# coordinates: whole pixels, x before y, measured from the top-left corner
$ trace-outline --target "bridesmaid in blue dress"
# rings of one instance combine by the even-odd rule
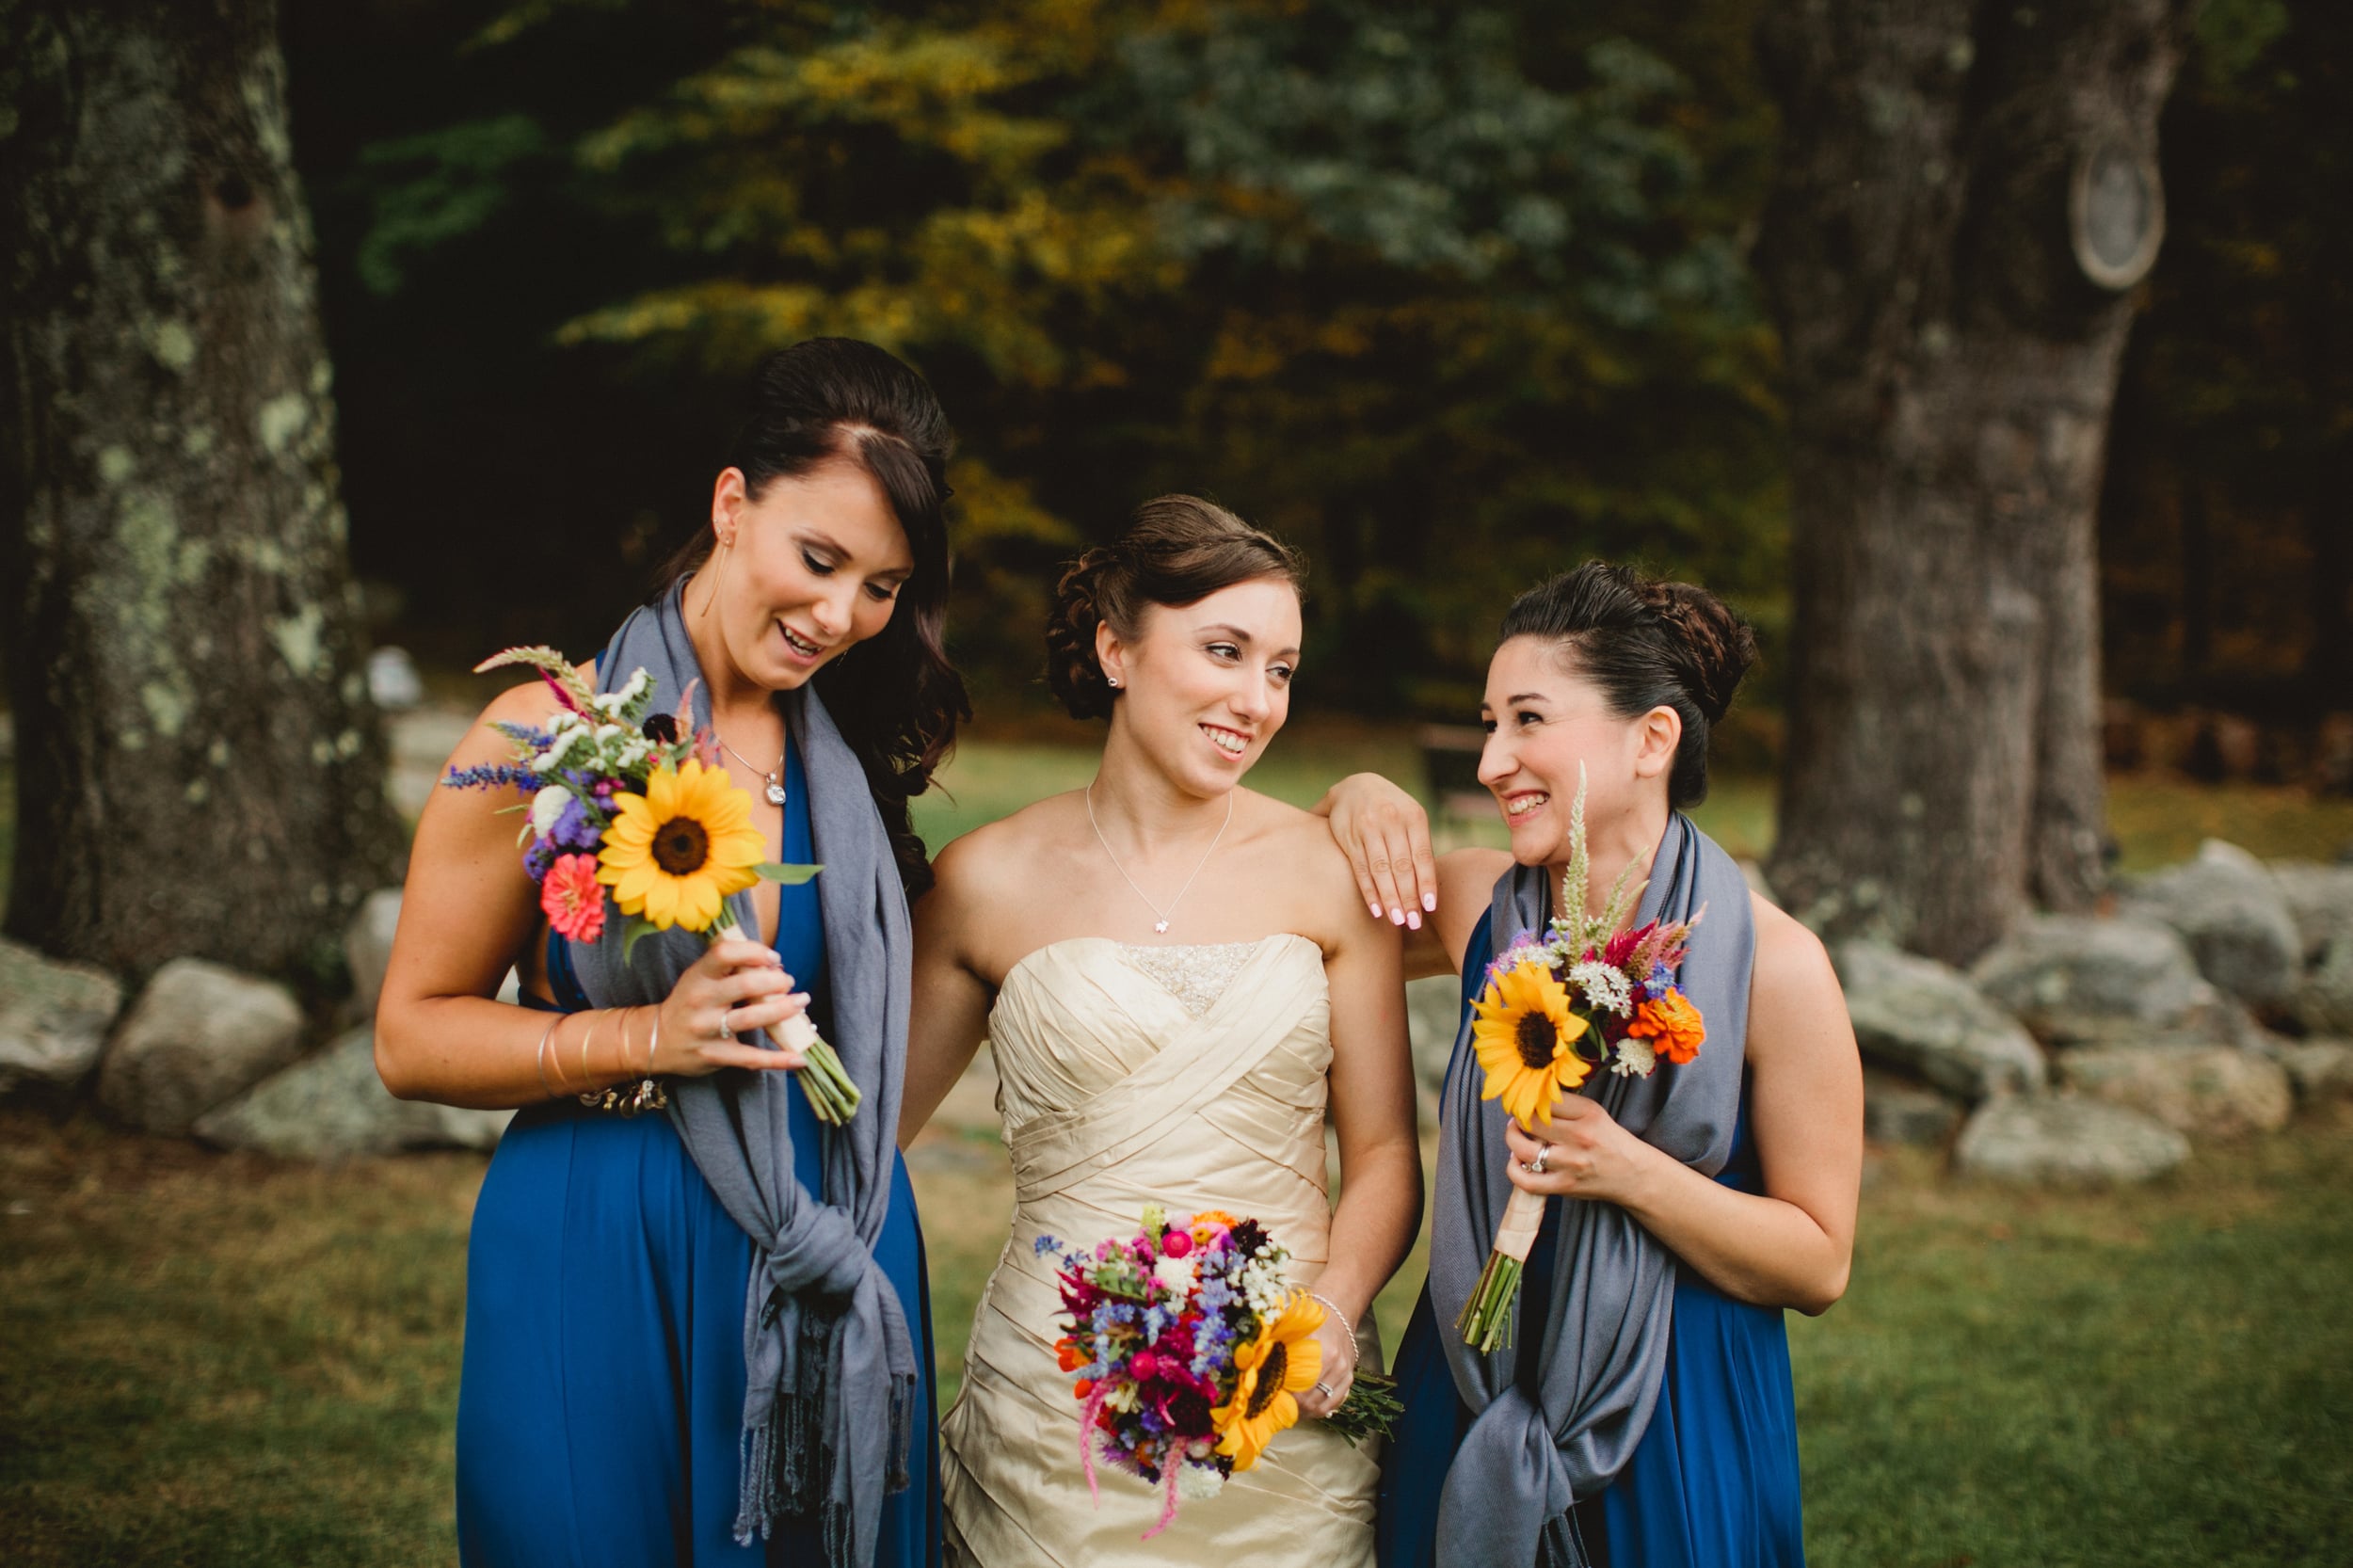
[[[1546,1214],[1522,1279],[1516,1348],[1501,1363],[1509,1389],[1481,1387],[1452,1322],[1460,1296],[1438,1304],[1439,1252],[1394,1367],[1406,1415],[1385,1455],[1377,1529],[1383,1568],[1424,1568],[1465,1560],[1464,1523],[1537,1512],[1511,1535],[1530,1565],[1615,1564],[1615,1568],[1796,1568],[1803,1560],[1795,1419],[1784,1310],[1823,1311],[1843,1293],[1849,1267],[1861,1156],[1861,1070],[1836,981],[1819,943],[1800,924],[1743,889],[1723,871],[1754,924],[1753,950],[1722,944],[1708,962],[1752,967],[1720,976],[1737,1001],[1715,1015],[1702,1054],[1716,1052],[1728,1134],[1720,1170],[1698,1169],[1622,1128],[1591,1094],[1566,1096],[1531,1139],[1491,1108],[1470,1112],[1505,1126],[1513,1186],[1546,1196]],[[1525,594],[1511,607],[1489,675],[1481,776],[1504,808],[1512,853],[1458,850],[1432,863],[1418,808],[1385,781],[1364,775],[1337,785],[1324,806],[1371,902],[1411,926],[1408,972],[1459,972],[1465,1017],[1498,946],[1512,938],[1488,893],[1536,868],[1556,895],[1581,769],[1596,895],[1630,862],[1638,878],[1689,876],[1689,860],[1730,865],[1680,813],[1705,795],[1707,728],[1722,714],[1754,650],[1745,626],[1705,591],[1593,563]],[[1670,1256],[1656,1352],[1626,1359],[1645,1373],[1561,1424],[1564,1355],[1646,1331],[1640,1306],[1584,1334],[1544,1332],[1569,1202],[1616,1206]],[[1496,1395],[1508,1392],[1546,1427],[1556,1457],[1455,1472],[1458,1453]],[[1448,1224],[1448,1175],[1481,1178],[1457,1138],[1457,1093],[1478,1091],[1477,1063],[1450,1071],[1436,1225]],[[1564,1516],[1546,1512],[1560,1496],[1575,1497]]]
[[[808,1199],[850,1212],[857,1167],[837,1145],[856,1132],[878,1139],[888,1201],[868,1245],[913,1346],[906,1451],[850,1490],[881,1504],[863,1551],[825,1478],[851,1445],[827,1443],[813,1497],[755,1470],[747,1424],[747,1342],[776,1316],[745,1310],[763,1246],[730,1214],[671,1114],[602,1110],[591,1091],[796,1067],[799,1057],[752,1041],[805,1009],[826,1034],[845,999],[825,934],[844,927],[820,901],[859,896],[840,872],[792,888],[760,883],[753,905],[767,942],[718,941],[661,999],[593,1009],[569,942],[550,930],[515,845],[514,790],[496,787],[508,744],[492,725],[543,723],[554,699],[536,684],[499,697],[451,760],[492,788],[438,792],[422,818],[378,1020],[378,1069],[394,1094],[460,1105],[520,1107],[488,1171],[473,1219],[457,1441],[459,1556],[472,1568],[674,1564],[703,1568],[932,1568],[941,1552],[930,1312],[913,1192],[888,1129],[824,1127],[798,1088],[781,1080],[792,1177]],[[770,358],[757,379],[752,413],[713,488],[712,531],[675,562],[650,612],[686,638],[730,775],[751,793],[774,859],[820,860],[812,813],[840,825],[842,808],[811,800],[812,770],[784,699],[807,686],[835,717],[830,744],[874,827],[904,960],[904,901],[930,874],[905,809],[952,740],[963,691],[941,648],[947,422],[919,376],[872,345],[819,339]],[[826,1413],[847,1429],[886,1430],[899,1396],[880,1384],[828,1389]],[[903,990],[893,1011],[862,1004],[862,1016],[898,1018],[867,1105],[895,1104],[904,1050]],[[845,1309],[845,1298],[814,1293],[790,1303],[802,1328],[784,1377]],[[511,957],[523,981],[522,1007],[491,1000]],[[776,1416],[777,1463],[805,1430]]]

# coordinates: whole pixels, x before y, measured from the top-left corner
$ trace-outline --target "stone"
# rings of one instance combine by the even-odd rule
[[[344,935],[344,949],[352,982],[354,1003],[360,1016],[372,1016],[377,1004],[399,918],[402,896],[400,888],[383,888],[368,894],[355,913]]]
[[[2307,1103],[2353,1096],[2353,1043],[2331,1039],[2309,1039],[2300,1041],[2280,1040],[2270,1049],[2270,1054],[2283,1068],[2297,1098]]]
[[[2307,1032],[2313,1034],[2332,1036],[2353,1035],[2353,933],[2331,938],[2318,966],[2299,984],[2294,1011]]]
[[[2107,1186],[2147,1180],[2175,1168],[2188,1157],[2190,1144],[2180,1132],[2138,1112],[2102,1101],[2068,1094],[2032,1097],[2004,1096],[1988,1101],[1974,1113],[1961,1134],[1955,1152],[1956,1167],[1965,1176],[2025,1184],[2066,1187]]]
[[[1851,940],[1838,945],[1833,956],[1858,1042],[1866,1058],[1896,1067],[1971,1104],[2004,1092],[2039,1093],[2047,1083],[2047,1069],[2041,1050],[2016,1020],[1986,999],[1962,974],[1942,964],[1870,940]]]
[[[1951,1098],[1921,1085],[1868,1066],[1864,1073],[1865,1137],[1877,1142],[1905,1144],[1931,1145],[1941,1143],[1960,1122],[1962,1108]]]
[[[2230,1014],[2214,986],[2203,978],[2182,937],[2164,922],[2128,916],[2106,918],[2040,915],[2028,918],[1977,959],[1969,976],[1989,999],[2007,1009],[2045,1044],[2144,1044],[2157,1032],[2185,1040],[2216,1040],[2229,1031]]]
[[[303,1016],[293,996],[283,987],[202,960],[178,959],[167,964],[151,979],[116,1032],[100,1066],[100,1101],[123,1120],[151,1131],[175,1134],[188,1132],[198,1117],[250,1087],[299,1055]]]
[[[2184,936],[2202,975],[2224,992],[2256,1008],[2281,1008],[2292,1000],[2302,964],[2302,938],[2283,891],[2268,867],[2243,849],[2218,840],[2207,840],[2194,860],[2129,882],[2124,888],[2125,909],[2160,920]]]
[[[2308,966],[2319,964],[2331,941],[2341,936],[2353,937],[2353,865],[2340,865],[2306,860],[2275,861],[2270,868],[2300,935],[2304,963]]]
[[[111,975],[95,968],[54,960],[27,946],[0,939],[0,1096],[28,1080],[70,1089],[97,1066],[108,1029],[122,1002],[122,984]]]
[[[2262,1053],[2225,1047],[2185,1048],[2114,1046],[2086,1048],[2062,1053],[2057,1064],[2062,1082],[2082,1094],[2143,1112],[2185,1134],[2226,1139],[2279,1130],[2293,1112],[2294,1096],[2289,1076],[2280,1063]]]
[[[1442,1095],[1444,1081],[1456,1039],[1462,1012],[1460,979],[1451,975],[1422,978],[1407,983],[1406,993],[1409,1038],[1417,1077],[1433,1096]]]
[[[289,1159],[328,1161],[345,1158],[436,1147],[493,1148],[514,1112],[475,1110],[395,1098],[384,1087],[375,1065],[373,1030],[362,1026],[347,1032],[321,1050],[300,1060],[197,1120],[193,1129],[200,1138],[225,1147],[256,1150]]]

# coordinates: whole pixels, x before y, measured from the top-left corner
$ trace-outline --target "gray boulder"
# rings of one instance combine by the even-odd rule
[[[2023,921],[1971,967],[1970,977],[1986,996],[2013,1014],[2039,1038],[2049,1044],[2145,1044],[2160,1033],[2185,1040],[2213,1040],[2229,1030],[2230,1015],[2214,986],[2203,978],[2181,936],[2163,922],[2134,917],[2103,918],[2037,915]]]
[[[69,1088],[81,1080],[98,1063],[107,1030],[122,1002],[122,986],[112,975],[94,968],[53,960],[28,947],[0,939],[0,1096],[27,1080]]]
[[[323,1049],[294,1064],[196,1121],[196,1135],[221,1146],[263,1151],[284,1158],[319,1160],[430,1147],[492,1148],[514,1113],[510,1111],[480,1111],[397,1099],[385,1089],[375,1068],[373,1031],[365,1026],[345,1032]]]
[[[2201,974],[2223,991],[2255,1007],[2284,1007],[2293,998],[2302,960],[2302,938],[2286,899],[2271,870],[2248,852],[2219,840],[2207,840],[2194,860],[2130,882],[2125,891],[2128,911],[2143,914],[2171,927],[2186,940]]]
[[[1882,1143],[1926,1145],[1941,1144],[1960,1121],[1962,1108],[1950,1097],[1888,1073],[1866,1067],[1864,1076],[1865,1137]]]
[[[2338,937],[2353,938],[2353,865],[2339,865],[2305,860],[2274,862],[2270,869],[2299,932],[2304,961],[2308,966],[2319,963],[2330,943]]]
[[[1965,1176],[2041,1186],[2105,1186],[2146,1180],[2174,1168],[2189,1156],[2189,1144],[2180,1132],[2140,1113],[2104,1101],[2057,1094],[2029,1099],[2007,1096],[1989,1101],[1973,1114],[1955,1147],[1956,1167]]]
[[[118,1117],[152,1132],[184,1133],[203,1112],[225,1102],[293,1060],[299,1051],[303,1018],[296,1000],[285,988],[205,961],[179,958],[159,969],[135,1002],[107,1049],[100,1071],[100,1099]]]
[[[377,1004],[399,917],[402,896],[400,888],[382,888],[366,896],[344,932],[344,948],[353,985],[353,1002],[360,1016],[372,1016]]]
[[[2282,1065],[2263,1053],[2222,1047],[2193,1048],[2096,1047],[2063,1053],[2057,1064],[2062,1082],[2087,1096],[2143,1112],[2182,1132],[2203,1137],[2228,1138],[2278,1130],[2287,1123],[2295,1104],[2290,1080]]]
[[[2318,967],[2303,979],[2297,993],[2295,1012],[2306,1030],[2314,1034],[2333,1036],[2353,1035],[2353,933],[2332,937]]]
[[[2353,1096],[2353,1043],[2331,1039],[2311,1039],[2299,1041],[2280,1040],[2270,1048],[2269,1054],[2281,1065],[2299,1101],[2315,1102]]]
[[[1461,983],[1455,976],[1435,976],[1408,982],[1406,988],[1409,1038],[1417,1077],[1433,1096],[1442,1094],[1444,1080],[1455,1041],[1461,1012]]]
[[[2006,1092],[2038,1093],[2045,1086],[2047,1075],[2042,1054],[2017,1021],[1987,1000],[1959,970],[1868,939],[1840,943],[1833,956],[1860,1048],[1867,1058],[1889,1064],[1971,1103]]]

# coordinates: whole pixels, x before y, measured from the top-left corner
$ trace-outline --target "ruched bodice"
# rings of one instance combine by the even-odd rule
[[[1183,1212],[1213,1208],[1257,1219],[1293,1254],[1292,1279],[1310,1286],[1328,1260],[1329,1214],[1323,1128],[1332,1044],[1321,951],[1305,936],[1279,934],[1249,944],[1138,948],[1096,937],[1058,941],[1027,956],[1006,976],[988,1025],[1017,1205],[1006,1248],[977,1308],[963,1393],[942,1424],[950,1561],[989,1565],[1149,1562],[1369,1564],[1375,1465],[1368,1456],[1314,1421],[1290,1429],[1216,1498],[1185,1502],[1176,1526],[1147,1544],[1139,1539],[1159,1515],[1158,1491],[1116,1471],[1102,1472],[1100,1508],[1089,1496],[1080,1465],[1078,1406],[1052,1351],[1061,1307],[1050,1266],[1034,1254],[1041,1234],[1083,1245],[1131,1230],[1147,1202]]]

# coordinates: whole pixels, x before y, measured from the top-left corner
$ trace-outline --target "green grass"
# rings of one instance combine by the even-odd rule
[[[2166,1183],[2121,1193],[2043,1193],[1955,1183],[1912,1155],[1876,1160],[1866,1187],[1856,1275],[1848,1299],[1820,1320],[1791,1319],[1811,1560],[1820,1568],[2320,1564],[2353,1558],[2353,1112],[2307,1115],[2277,1140],[2205,1150]],[[90,1117],[9,1109],[0,1122],[0,1556],[11,1564],[438,1564],[453,1558],[451,1486],[465,1226],[484,1161],[452,1154],[313,1170],[105,1130]],[[989,1139],[920,1167],[941,1368],[952,1378],[981,1281],[1000,1245],[1011,1183]],[[1420,1273],[1413,1262],[1383,1305],[1401,1319]]]

